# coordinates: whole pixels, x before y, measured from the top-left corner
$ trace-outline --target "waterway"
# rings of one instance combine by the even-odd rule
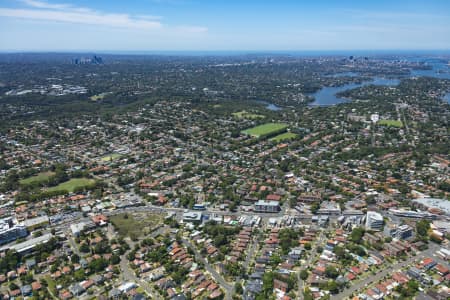
[[[394,86],[399,84],[400,80],[398,79],[390,79],[377,77],[370,81],[365,81],[361,83],[356,83],[348,84],[336,87],[325,87],[314,93],[309,95],[314,97],[315,101],[309,104],[312,106],[325,106],[337,104],[347,102],[347,99],[337,97],[336,94],[351,89],[353,89],[372,84],[375,85],[379,85]]]
[[[391,79],[376,77],[372,80],[363,82],[358,84],[354,83],[336,87],[325,87],[314,93],[308,94],[316,99],[308,105],[313,106],[325,106],[348,102],[347,99],[337,97],[336,94],[350,89],[353,89],[372,84],[377,85],[394,86],[399,85],[400,79]],[[428,70],[411,70],[411,74],[405,78],[427,76],[442,79],[450,79],[450,65],[439,59],[427,59],[419,58],[433,69]],[[345,72],[343,73],[336,73],[333,77],[346,76],[354,76],[354,73],[350,72]],[[443,99],[449,103],[450,103],[450,94],[447,94]]]
[[[256,100],[256,102],[266,105],[266,107],[265,108],[272,111],[278,111],[283,109],[283,108],[267,101],[263,100]]]
[[[411,73],[410,77],[417,77],[424,76],[433,77],[441,79],[450,79],[450,67],[449,62],[444,60],[434,58],[426,59],[422,58],[418,57],[420,58],[413,58],[409,60],[412,61],[416,61],[423,62],[427,65],[432,67],[432,69],[428,70],[412,70]]]
[[[450,104],[450,93],[448,93],[443,97],[444,101],[445,101]]]

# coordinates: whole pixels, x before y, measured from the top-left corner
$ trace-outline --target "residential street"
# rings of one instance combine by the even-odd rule
[[[375,275],[372,275],[358,282],[353,282],[350,288],[345,290],[338,294],[331,297],[331,299],[338,300],[346,299],[352,295],[352,294],[369,285],[377,282],[386,276],[410,264],[414,261],[422,259],[426,257],[432,257],[434,252],[440,247],[435,244],[430,243],[428,249],[415,256],[410,256],[407,260],[388,266],[386,266],[384,270],[379,272]]]
[[[205,269],[209,272],[216,282],[220,284],[225,290],[226,292],[225,299],[231,299],[232,294],[233,290],[233,286],[226,282],[224,278],[210,265],[198,251],[188,240],[182,238],[182,242],[192,249],[194,252],[196,260],[203,263],[205,267]]]

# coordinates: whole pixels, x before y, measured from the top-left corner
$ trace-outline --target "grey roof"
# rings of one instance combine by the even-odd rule
[[[21,243],[16,244],[12,245],[7,245],[1,248],[0,247],[0,251],[5,251],[3,250],[10,249],[15,250],[20,253],[28,250],[33,248],[38,244],[40,244],[48,242],[53,236],[51,233],[48,233],[36,238],[30,239]]]
[[[420,198],[412,200],[412,202],[418,203],[422,205],[426,206],[430,208],[436,208],[442,210],[446,215],[450,215],[450,201],[446,200],[447,199],[429,198]]]

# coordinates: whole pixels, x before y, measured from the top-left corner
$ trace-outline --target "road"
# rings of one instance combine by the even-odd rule
[[[339,300],[346,299],[356,292],[371,284],[376,283],[382,279],[386,276],[391,274],[395,271],[407,266],[415,261],[428,257],[434,256],[434,252],[439,249],[439,246],[430,243],[429,246],[430,248],[426,250],[415,256],[408,257],[408,259],[404,261],[391,265],[385,265],[385,270],[381,271],[374,275],[371,275],[364,279],[358,282],[353,282],[350,288],[345,290],[338,294],[332,296],[331,299],[334,300]]]
[[[161,207],[147,204],[145,206],[131,207],[109,211],[103,211],[104,214],[110,216],[126,212],[131,213],[135,212],[164,213],[171,212],[176,213],[177,218],[180,218],[185,210],[184,208],[173,208]],[[222,276],[216,272],[214,268],[210,265],[189,241],[183,240],[185,244],[190,246],[194,251],[197,260],[204,263],[206,269],[212,276],[226,291],[226,298],[231,299],[234,287],[224,280]],[[400,268],[408,263],[408,261],[396,265],[388,266],[390,270],[385,270],[367,279],[357,283],[354,283],[352,287],[333,297],[333,299],[342,299],[365,286],[369,283],[376,281],[387,275],[392,268]],[[264,219],[286,215],[287,209],[277,213],[234,212],[221,211],[219,210],[209,209],[203,213],[209,214],[228,215],[235,215],[239,216],[246,215],[250,216],[254,215],[262,217]],[[127,278],[140,283],[149,295],[154,295],[154,291],[150,285],[136,277],[133,270],[129,271],[128,261],[122,257],[121,267]],[[89,221],[90,218],[84,217],[80,215],[72,218],[61,223],[50,226],[56,230],[67,231],[70,224],[83,221]],[[253,242],[249,249],[248,255],[244,263],[246,270],[257,247],[257,243]],[[301,270],[305,269],[306,266],[310,266],[317,253],[311,254]],[[303,291],[304,283],[299,277],[299,298],[303,299]],[[73,239],[68,236],[68,240],[75,253],[80,254]],[[307,215],[296,212],[295,217],[304,218],[308,219],[312,215]],[[316,245],[323,243],[323,231],[316,241]],[[112,237],[111,226],[108,230],[108,237]],[[425,251],[420,255],[429,255],[433,253]],[[154,234],[162,233],[158,230]],[[157,293],[155,297],[156,300],[159,295]]]
[[[251,261],[254,255],[258,245],[258,239],[257,241],[254,237],[251,241],[251,244],[249,249],[245,260],[243,266],[244,272],[248,272],[248,268]]]
[[[78,255],[80,257],[84,256],[80,253],[78,246],[77,248],[77,245],[72,236],[67,235],[67,238],[72,249],[74,253]]]
[[[159,293],[155,291],[149,283],[141,279],[136,276],[134,270],[132,270],[130,266],[126,257],[128,253],[128,251],[121,257],[120,266],[120,267],[124,281],[129,281],[138,283],[150,297],[152,299],[163,299],[159,294]]]
[[[208,271],[215,280],[218,283],[224,288],[226,292],[225,299],[230,300],[233,292],[233,286],[226,282],[224,278],[204,259],[203,255],[199,253],[195,246],[191,244],[188,240],[182,238],[182,242],[193,250],[196,260],[199,261],[204,264],[205,269]]]
[[[128,250],[125,254],[121,256],[120,267],[124,281],[130,281],[138,283],[150,297],[152,299],[163,299],[158,292],[154,290],[152,286],[146,281],[141,279],[136,276],[134,270],[130,267],[129,262],[127,258],[128,253],[134,248],[134,242],[129,241],[130,246],[130,250]],[[151,237],[155,237],[167,231],[167,228],[163,226],[152,232]]]
[[[316,245],[320,245],[323,243],[324,239],[324,233],[325,232],[321,231],[319,237],[311,248],[309,258],[297,274],[298,278],[298,287],[299,299],[303,299],[303,294],[304,282],[300,277],[300,272],[303,270],[307,269],[311,264],[318,254],[315,250],[317,249]]]

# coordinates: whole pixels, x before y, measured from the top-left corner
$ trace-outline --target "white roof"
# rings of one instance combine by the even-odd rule
[[[45,215],[43,216],[41,216],[25,220],[20,224],[24,226],[26,227],[30,227],[38,225],[49,222],[49,217]]]
[[[10,249],[15,250],[20,253],[26,251],[35,247],[36,245],[48,242],[53,236],[51,233],[47,233],[47,234],[25,241],[24,242],[12,245],[8,245],[1,248],[0,247],[0,251],[7,250],[5,249]]]
[[[445,199],[431,198],[427,198],[423,197],[425,198],[420,198],[412,200],[413,202],[421,204],[426,206],[430,208],[436,208],[441,210],[445,212],[446,215],[450,215],[450,201]]]
[[[279,202],[275,201],[264,200],[260,200],[256,202],[255,205],[261,205],[274,206],[278,206],[279,204]]]

